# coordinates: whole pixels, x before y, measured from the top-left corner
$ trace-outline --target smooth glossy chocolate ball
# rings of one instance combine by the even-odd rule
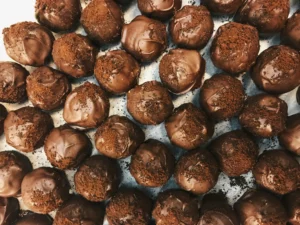
[[[284,196],[282,201],[285,208],[287,212],[289,225],[290,224],[292,225],[296,225],[300,224],[300,219],[299,215],[300,209],[300,191],[299,189],[294,192],[287,194],[289,195]]]
[[[53,219],[48,215],[38,214],[30,212],[26,212],[26,214],[21,216],[14,225],[52,225],[53,221]]]
[[[1,103],[0,105],[0,135],[2,135],[4,131],[4,122],[8,114],[7,110]]]
[[[11,225],[14,223],[18,216],[20,209],[19,203],[18,199],[10,197],[11,198],[1,197],[0,198],[0,224],[3,225]]]
[[[204,0],[200,2],[207,7],[212,13],[219,14],[234,14],[242,4],[244,0]]]
[[[295,12],[287,21],[284,28],[281,33],[281,42],[284,44],[288,45],[293,48],[299,51],[300,49],[300,10],[299,10]]]

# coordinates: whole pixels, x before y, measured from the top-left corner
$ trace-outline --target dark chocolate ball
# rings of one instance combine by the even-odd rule
[[[245,72],[249,70],[252,65],[254,64],[260,48],[258,34],[257,29],[251,26],[233,22],[229,22],[219,27],[214,37],[210,51],[211,51],[211,57],[213,64],[217,67],[230,74],[240,74]]]
[[[138,60],[142,62],[151,62],[155,60],[163,53],[167,46],[167,35],[166,26],[162,23],[158,21],[140,15],[136,17],[128,24],[124,25],[122,32],[122,36],[121,41],[123,48],[132,55]]]
[[[53,219],[48,215],[37,214],[35,213],[30,212],[26,212],[26,214],[22,216],[21,217],[21,218],[17,220],[17,222],[13,225],[52,225],[53,221]]]
[[[288,19],[286,23],[284,28],[281,33],[281,42],[294,48],[299,51],[300,49],[300,10],[299,10],[293,14],[293,16]]]
[[[214,120],[219,121],[229,119],[239,114],[243,107],[246,99],[246,95],[242,84],[239,80],[231,76],[224,74],[217,74],[206,80],[201,88],[199,98],[200,104],[209,116],[213,118]]]
[[[95,146],[98,151],[102,154],[107,156],[111,158],[120,159],[125,158],[133,154],[139,146],[143,143],[145,139],[145,135],[142,129],[137,125],[127,118],[122,116],[115,115],[108,118],[97,130],[95,137]]]
[[[173,104],[172,99],[166,88],[160,83],[156,81],[149,81],[142,84],[143,85],[138,85],[132,89],[127,93],[127,110],[135,120],[142,124],[149,125],[154,125],[162,123],[164,120],[170,116],[174,108]]]
[[[197,51],[193,50],[177,49],[172,49],[168,54],[164,55],[160,62],[159,67],[159,72],[162,83],[174,94],[184,94],[190,91],[198,88],[201,86],[203,78],[205,71],[205,66],[206,62]]]
[[[244,0],[202,0],[201,3],[207,7],[212,13],[221,14],[234,14],[242,4]]]
[[[300,209],[300,191],[299,189],[294,192],[290,193],[287,195],[283,197],[283,206],[284,204],[286,211],[287,209],[288,220],[289,224],[294,225],[300,224],[300,219],[299,215]]]
[[[286,125],[287,114],[287,110],[288,106],[287,106],[286,102],[275,96],[270,95],[266,94],[261,94],[249,97],[239,117],[239,121],[242,127],[249,132],[256,136],[263,137],[265,138],[275,136],[285,129]]]
[[[201,49],[205,47],[213,34],[214,24],[210,13],[205,6],[195,6],[185,5],[182,9],[175,13],[175,15],[170,22],[169,27],[169,31],[172,39],[175,44],[181,47],[191,49]]]
[[[10,197],[11,198],[0,197],[0,224],[3,225],[12,225],[17,218],[20,210],[20,208],[18,199]]]
[[[4,122],[8,114],[7,110],[1,103],[0,105],[0,135],[2,135],[4,131]]]
[[[6,142],[13,147],[20,151],[27,152],[31,152],[38,148],[43,146],[46,137],[53,127],[53,121],[50,115],[36,108],[30,107],[24,107],[14,111],[10,111],[4,122],[4,130],[6,138]]]
[[[211,122],[203,111],[199,109],[191,103],[187,103],[182,105],[175,109],[172,115],[166,120],[165,124],[165,128],[168,136],[170,140],[173,144],[186,150],[191,150],[207,142],[212,136],[214,132],[214,126],[213,122]]]
[[[47,61],[51,53],[54,37],[51,32],[46,28],[34,22],[23,22],[15,24],[10,27],[3,30],[4,42],[7,54],[14,60],[20,63],[25,65],[36,66],[40,66],[44,65]]]

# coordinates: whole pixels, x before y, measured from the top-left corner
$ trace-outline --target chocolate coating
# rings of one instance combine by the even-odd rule
[[[233,22],[229,22],[219,27],[214,37],[210,51],[213,64],[217,67],[230,74],[238,74],[243,73],[249,70],[252,65],[254,64],[260,48],[258,34],[257,29],[249,25],[246,25]]]
[[[197,149],[187,153],[181,157],[177,163],[174,176],[177,183],[182,189],[186,190],[198,195],[206,193],[214,187],[218,181],[219,171],[218,163],[210,152],[204,149]]]
[[[14,225],[52,225],[53,221],[53,220],[49,215],[45,215],[33,213],[30,212],[23,216],[19,219],[17,221]]]
[[[300,10],[299,10],[293,14],[293,16],[288,19],[286,23],[284,28],[281,33],[281,39],[282,43],[288,45],[297,50],[300,51]]]
[[[36,108],[30,107],[24,107],[17,110],[9,112],[7,117],[4,122],[4,130],[6,138],[6,142],[13,147],[20,151],[27,152],[31,152],[40,147],[43,146],[45,138],[53,127],[53,121],[50,115]]]
[[[143,143],[145,139],[145,135],[142,129],[137,125],[127,118],[122,116],[115,115],[108,118],[97,130],[95,137],[95,146],[98,151],[102,154],[107,156],[111,158],[120,159],[125,158],[133,154],[139,146]]]
[[[172,49],[168,54],[164,55],[160,62],[159,67],[159,72],[162,83],[174,94],[184,94],[190,91],[198,88],[201,86],[203,78],[205,71],[205,66],[206,62],[197,51],[193,50],[177,49]]]
[[[286,102],[274,96],[266,94],[261,94],[249,97],[242,112],[239,117],[239,121],[242,127],[249,132],[256,136],[265,137],[265,138],[275,136],[285,129],[286,125],[287,114],[287,110],[288,106],[287,106]]]
[[[85,198],[90,201],[97,202],[103,201],[109,199],[112,195],[116,193],[120,183],[120,174],[117,162],[111,159],[101,155],[94,155],[83,162],[80,166],[75,174],[74,179],[76,192],[83,196]]]
[[[96,128],[108,117],[110,104],[107,96],[105,92],[98,86],[89,82],[85,82],[84,84],[74,89],[67,97],[64,107],[63,115],[64,119],[68,124],[78,126],[84,128]]]
[[[25,68],[18,64],[13,62],[0,62],[0,101],[3,102],[13,103],[17,103],[21,102],[26,99],[26,77],[27,77],[29,73]]]
[[[18,200],[15,198],[10,198],[0,197],[0,224],[3,225],[12,225],[18,216],[19,212],[20,209]]]
[[[246,95],[242,84],[239,80],[231,76],[224,74],[217,74],[206,80],[201,88],[200,93],[199,101],[203,108],[207,113],[207,114],[215,120],[219,121],[229,119],[239,114],[243,107],[246,99]]]
[[[159,193],[153,210],[152,215],[155,220],[157,225],[176,225],[180,224],[191,225],[196,225],[199,219],[199,211],[200,205],[198,199],[193,195],[189,193],[182,190],[168,190],[163,192]]]
[[[187,103],[182,105],[175,109],[172,115],[166,120],[165,124],[165,128],[168,136],[171,142],[176,145],[186,150],[191,150],[203,144],[209,140],[212,136],[214,132],[214,124],[211,122],[203,111],[199,109],[191,103]]]
[[[84,133],[79,131],[72,128],[66,125],[53,129],[50,133],[46,139],[44,148],[47,158],[53,166],[57,167],[62,170],[75,168],[85,159],[91,155],[92,149],[92,145],[89,139]]]
[[[7,54],[14,60],[20,63],[25,65],[36,66],[41,66],[45,64],[51,54],[54,37],[50,31],[46,28],[34,22],[23,22],[15,24],[10,27],[3,30],[4,43],[6,50]]]
[[[128,24],[124,25],[122,32],[121,42],[124,49],[132,55],[138,60],[142,62],[151,62],[157,59],[165,50],[167,46],[167,41],[168,43],[167,37],[166,26],[162,23],[158,21],[148,18],[144,16],[137,16]]]
[[[4,131],[4,122],[8,114],[7,110],[1,103],[0,105],[0,135],[2,135]]]
[[[294,225],[299,225],[300,223],[300,219],[299,215],[300,209],[300,190],[297,190],[297,191],[290,193],[283,198],[283,203],[287,211],[288,219],[289,224]]]
[[[174,43],[181,47],[191,49],[200,49],[204,48],[207,44],[213,33],[214,25],[212,18],[209,12],[205,6],[195,6],[185,5],[182,9],[178,11],[170,22],[169,29],[170,34]]]
[[[212,13],[221,14],[234,14],[242,4],[244,0],[202,0],[201,3],[207,7]]]
[[[127,110],[135,120],[142,124],[149,125],[154,125],[162,123],[164,120],[170,116],[174,108],[173,103],[171,97],[166,88],[163,87],[162,84],[156,81],[149,81],[142,84],[143,85],[138,85],[127,93]]]
[[[65,201],[69,198],[69,194],[70,186],[67,178],[64,172],[60,170],[54,168],[46,167],[40,167],[27,174],[24,178],[22,183],[21,190],[23,202],[29,210],[37,213],[46,214],[56,209]]]
[[[115,51],[110,51],[105,55],[98,58],[94,70],[95,76],[100,85],[107,91],[116,95],[123,94],[127,92],[137,84],[138,78],[140,74],[141,70],[139,63],[129,54],[124,51],[120,50],[113,50]]]

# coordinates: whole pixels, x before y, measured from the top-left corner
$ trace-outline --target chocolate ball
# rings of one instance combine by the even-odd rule
[[[38,148],[42,147],[45,139],[48,134],[53,127],[53,121],[50,115],[36,108],[30,107],[23,107],[17,110],[9,112],[7,117],[4,122],[4,130],[6,138],[6,142],[13,147],[20,151],[27,152],[31,152]]]
[[[101,155],[94,155],[83,162],[80,166],[75,174],[74,179],[76,192],[83,196],[85,198],[90,201],[97,202],[103,201],[109,199],[118,189],[120,182],[120,173],[117,162],[111,159]]]
[[[221,14],[234,14],[242,4],[244,0],[204,0],[200,2],[207,7],[212,13]]]
[[[2,135],[4,131],[4,122],[8,114],[7,110],[1,103],[0,105],[0,135]]]
[[[26,77],[27,77],[29,73],[25,68],[20,65],[16,63],[10,62],[0,62],[0,101],[2,102],[13,103],[18,103],[24,101],[26,98]]]
[[[169,27],[169,31],[172,39],[175,44],[181,47],[191,49],[200,49],[204,48],[207,44],[213,33],[214,25],[212,18],[209,12],[205,6],[195,6],[185,5],[182,9],[175,13],[175,15],[170,22]]]
[[[98,44],[105,44],[113,42],[118,40],[121,34],[122,27],[124,22],[123,13],[120,7],[112,0],[94,0],[87,5],[87,7],[83,11],[80,21],[86,33],[88,34],[89,38]]]
[[[286,46],[282,45],[273,46],[262,52],[257,59],[251,71],[251,77],[257,87],[264,91],[268,93],[275,94],[282,94],[290,91],[294,89],[300,85],[300,54],[295,50]]]
[[[139,146],[143,143],[145,139],[145,135],[142,129],[137,125],[127,118],[122,116],[115,115],[108,118],[97,130],[95,137],[95,146],[98,151],[102,154],[107,156],[111,158],[120,159],[125,158],[133,154]]]
[[[200,104],[210,117],[217,121],[229,119],[239,114],[243,107],[246,99],[246,95],[242,84],[239,80],[235,78],[225,74],[217,74],[206,80],[201,88],[199,98]]]
[[[72,128],[67,125],[64,125],[59,127],[52,130],[46,139],[44,148],[47,158],[53,166],[63,170],[76,168],[82,161],[91,155],[92,150],[92,146],[91,142],[87,136],[83,132],[76,130]]]
[[[140,74],[141,70],[139,63],[129,54],[124,51],[120,50],[116,50],[110,51],[105,55],[98,58],[94,69],[95,76],[100,85],[107,91],[111,93],[116,95],[123,94],[127,92],[137,84],[138,78]]]
[[[58,208],[65,201],[69,198],[69,194],[70,186],[67,178],[64,172],[60,170],[54,168],[46,167],[41,167],[34,170],[26,175],[23,180],[21,188],[22,198],[24,205],[30,210],[37,213],[46,214]]]
[[[3,225],[12,225],[18,216],[20,209],[18,199],[10,197],[11,198],[0,197],[0,224]]]
[[[68,124],[76,126],[83,128],[96,128],[108,117],[110,105],[109,100],[105,92],[98,86],[89,82],[85,82],[84,84],[76,88],[68,95],[64,106],[63,115],[64,119]]]
[[[164,55],[160,62],[159,67],[159,72],[162,83],[174,94],[184,94],[190,91],[198,88],[201,86],[203,78],[205,71],[205,66],[206,62],[197,51],[193,50],[177,49],[172,49],[168,54]]]
[[[49,215],[45,215],[33,213],[29,212],[31,213],[25,213],[27,214],[23,216],[19,219],[17,221],[14,225],[52,225],[53,221],[53,220]]]
[[[177,163],[174,176],[177,183],[182,189],[186,190],[198,195],[203,194],[207,192],[213,188],[216,184],[218,180],[219,172],[220,174],[218,164],[216,160],[210,152],[204,149],[197,149],[187,153],[181,157]]]
[[[34,106],[44,110],[53,110],[58,108],[64,104],[66,97],[71,90],[71,85],[66,76],[62,73],[47,66],[43,66],[38,68],[27,77],[26,82],[27,86],[26,88],[28,97]]]
[[[136,189],[130,189],[126,190],[119,191],[115,196],[113,196],[107,206],[106,210],[106,214],[108,222],[111,225],[129,224],[136,225],[148,225],[150,221],[151,215],[152,206],[152,202],[150,198],[140,191]]]
[[[281,33],[281,42],[292,47],[299,51],[300,49],[300,10],[299,10],[293,14],[287,21],[284,28]]]
[[[265,94],[260,94],[253,96],[249,97],[239,117],[239,121],[242,127],[249,132],[256,136],[262,137],[266,138],[278,135],[282,131],[285,129],[286,125],[287,114],[287,110],[288,106],[287,106],[286,102],[277,97],[271,95]]]
[[[172,153],[168,147],[160,141],[152,139],[149,139],[138,148],[136,152],[132,155],[130,166],[130,173],[135,179],[137,183],[143,186],[150,187],[158,187],[162,186],[167,183],[174,171],[175,159]]]
[[[46,28],[34,22],[23,22],[15,24],[10,27],[3,30],[4,43],[6,50],[7,54],[14,60],[20,63],[25,65],[36,66],[42,66],[47,62],[52,50],[54,38],[53,34]]]
[[[173,144],[186,150],[191,150],[207,142],[212,136],[214,132],[214,124],[211,122],[203,111],[199,109],[191,103],[187,103],[182,105],[175,109],[172,115],[166,120],[165,124],[165,128],[168,136],[170,140]]]
[[[233,22],[229,22],[219,27],[214,37],[210,51],[213,64],[217,67],[228,73],[233,74],[240,74],[245,72],[249,70],[252,65],[254,64],[260,48],[258,34],[257,29],[249,25],[246,25]]]
[[[300,87],[299,87],[296,94],[297,101],[300,106]]]
[[[132,89],[127,93],[127,110],[135,120],[142,124],[149,125],[154,125],[162,123],[164,120],[170,116],[174,108],[173,103],[171,97],[166,88],[164,88],[162,84],[156,81],[149,81],[142,84],[143,85],[138,85]]]
[[[167,46],[168,41],[167,36],[166,26],[162,23],[158,21],[148,18],[144,16],[137,16],[128,24],[124,25],[122,32],[122,36],[121,41],[123,48],[132,55],[138,60],[142,62],[151,62],[157,59],[165,50]]]
[[[166,190],[168,191],[160,192],[158,196],[152,212],[152,215],[158,225],[172,225],[179,224],[192,225],[196,225],[199,219],[199,211],[200,205],[198,200],[195,196],[190,193],[186,192],[182,190]]]
[[[92,75],[96,59],[97,54],[97,50],[92,44],[88,38],[79,34],[74,33],[70,33],[62,36],[55,41],[53,45],[52,57],[59,70],[60,70],[74,78],[79,78]]]
[[[300,224],[300,219],[299,215],[300,207],[300,190],[296,190],[296,191],[284,196],[283,201],[284,206],[287,211],[288,219],[289,224],[294,225]]]

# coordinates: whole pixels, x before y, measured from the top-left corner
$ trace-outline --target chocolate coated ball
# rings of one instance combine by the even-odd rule
[[[28,212],[23,216],[21,216],[21,218],[17,220],[17,222],[13,225],[52,225],[53,221],[53,220],[49,215],[45,215]]]
[[[300,219],[299,215],[300,207],[300,191],[299,189],[294,192],[290,193],[283,198],[283,203],[287,211],[288,219],[289,224],[294,225],[300,224]]]
[[[284,28],[281,33],[281,39],[282,43],[288,45],[293,48],[299,51],[300,49],[300,10],[299,10],[293,14],[293,16],[288,19],[286,23]]]
[[[212,13],[221,14],[234,14],[242,4],[244,0],[204,0],[200,2],[207,7]]]

